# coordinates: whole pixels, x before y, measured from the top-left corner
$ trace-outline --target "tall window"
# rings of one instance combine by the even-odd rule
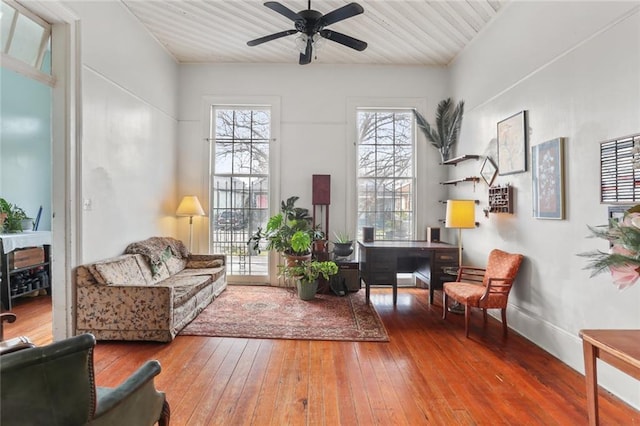
[[[414,161],[415,135],[412,111],[405,109],[399,110],[359,109],[357,113],[358,131],[358,173],[357,177],[358,221],[358,234],[364,226],[374,227],[376,240],[414,240],[414,203],[415,169]]]
[[[211,237],[212,252],[227,254],[227,271],[228,275],[261,276],[268,275],[268,258],[265,252],[260,255],[250,252],[246,243],[251,235],[260,226],[264,227],[268,218],[269,206],[269,143],[271,136],[271,113],[269,107],[255,107],[213,107],[212,117],[214,141],[212,158],[211,207]]]

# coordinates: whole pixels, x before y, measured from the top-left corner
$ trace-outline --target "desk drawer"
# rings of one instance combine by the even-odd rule
[[[434,257],[434,261],[438,263],[442,263],[447,265],[447,266],[451,264],[457,265],[458,261],[458,254],[455,250],[450,252],[437,252]]]

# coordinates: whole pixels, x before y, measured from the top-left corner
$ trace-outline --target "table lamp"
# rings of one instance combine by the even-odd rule
[[[462,265],[462,244],[461,231],[462,229],[475,228],[475,200],[447,200],[445,227],[448,228],[458,228],[459,267]]]
[[[205,213],[197,197],[197,196],[189,195],[191,196],[184,196],[178,207],[176,211],[177,216],[189,216],[189,251],[192,252],[192,232],[193,216],[204,216]]]

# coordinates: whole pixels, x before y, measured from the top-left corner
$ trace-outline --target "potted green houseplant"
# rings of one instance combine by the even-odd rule
[[[350,256],[353,251],[353,240],[349,234],[345,232],[334,232],[334,236],[335,238],[332,242],[334,246],[333,251],[334,255],[340,257],[346,257]]]
[[[30,220],[24,210],[16,205],[7,202],[4,198],[0,198],[0,218],[2,218],[2,232],[14,233],[23,231],[23,227]]]
[[[439,150],[442,162],[449,160],[453,147],[458,139],[464,111],[464,101],[460,101],[456,106],[450,98],[440,101],[437,107],[435,128],[431,126],[421,114],[415,108],[413,111],[418,126],[430,143]]]
[[[318,279],[321,276],[328,281],[332,275],[338,274],[338,268],[336,263],[332,261],[305,260],[294,264],[283,265],[279,265],[280,272],[280,276],[295,280],[299,298],[303,300],[310,300],[314,298],[318,287]]]
[[[294,262],[311,259],[311,249],[313,241],[324,238],[323,232],[312,226],[312,218],[308,209],[294,206],[299,197],[293,196],[281,202],[281,211],[269,219],[265,228],[260,228],[252,235],[247,243],[257,253],[261,253],[261,244],[265,244],[264,250],[274,250],[286,256]]]

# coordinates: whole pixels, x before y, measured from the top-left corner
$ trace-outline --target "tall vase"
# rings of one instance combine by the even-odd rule
[[[439,150],[441,157],[441,162],[443,163],[450,159],[451,155],[451,146],[442,146],[444,147],[440,147]]]
[[[311,282],[304,280],[297,279],[296,282],[297,289],[299,298],[306,301],[314,299],[317,292],[318,286],[318,279]]]

